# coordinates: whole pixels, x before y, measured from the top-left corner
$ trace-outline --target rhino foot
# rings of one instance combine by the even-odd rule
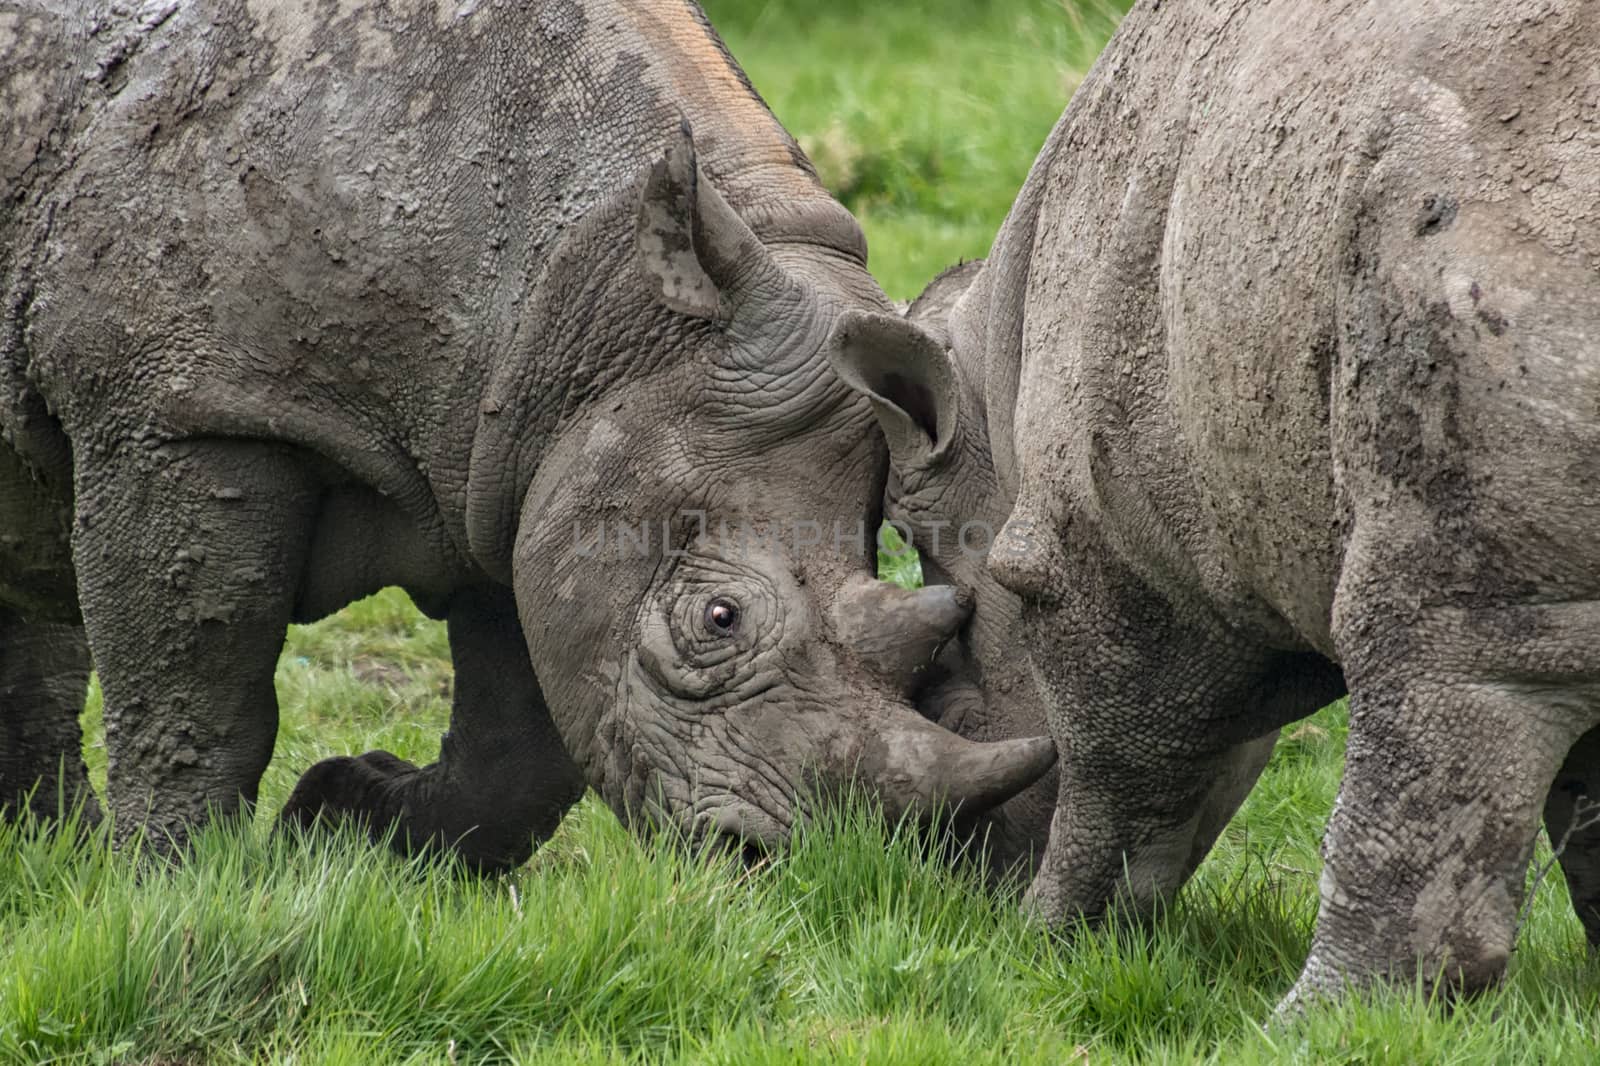
[[[396,852],[407,856],[422,855],[458,863],[471,872],[490,875],[514,869],[528,860],[537,844],[553,833],[566,809],[580,796],[582,787],[558,788],[554,803],[541,792],[496,787],[492,776],[487,782],[463,784],[464,774],[452,772],[448,757],[453,747],[447,734],[442,761],[420,768],[381,749],[355,757],[329,757],[304,772],[279,816],[280,825],[310,832],[352,825],[365,832],[374,843],[387,842]]]
[[[417,772],[416,766],[385,751],[376,750],[357,757],[335,757],[322,760],[303,773],[280,815],[280,821],[307,830],[338,823],[353,817],[366,817],[376,813],[384,806],[387,795],[398,779]]]
[[[456,681],[450,729],[442,738],[439,760],[421,768],[384,751],[323,760],[304,772],[282,813],[281,822],[306,829],[345,823],[361,824],[374,841],[386,840],[403,855],[423,854],[456,860],[480,874],[509,870],[527,861],[536,845],[554,833],[566,811],[583,795],[583,776],[563,746],[528,661],[525,642],[509,592],[497,590],[458,595],[448,608],[447,619]]]
[[[303,831],[329,830],[350,823],[363,829],[376,841],[404,828],[404,797],[408,784],[414,785],[420,768],[386,751],[376,750],[355,757],[341,756],[321,760],[303,773],[279,816],[280,825],[295,827]],[[409,850],[399,836],[394,838],[396,849]]]

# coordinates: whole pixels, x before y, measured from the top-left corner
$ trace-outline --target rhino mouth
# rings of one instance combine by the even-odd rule
[[[717,833],[708,846],[709,851],[735,861],[748,873],[769,865],[778,853],[764,842],[730,834]]]
[[[741,805],[720,806],[716,811],[706,811],[696,816],[690,835],[696,846],[715,854],[737,859],[747,871],[769,863],[780,847],[789,837],[789,829],[773,816]]]
[[[736,863],[746,873],[771,864],[782,852],[784,840],[769,840],[746,832],[738,828],[723,828],[709,821],[702,821],[691,827],[676,825],[669,830],[667,835],[676,842],[684,854],[692,859],[701,858],[712,863]]]
[[[712,862],[736,863],[743,872],[751,873],[769,866],[782,852],[764,842],[732,833],[712,832],[692,839],[688,847],[689,854],[706,856]]]

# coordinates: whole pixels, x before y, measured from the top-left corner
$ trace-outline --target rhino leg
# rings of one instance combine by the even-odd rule
[[[547,709],[528,658],[527,647],[509,591],[479,589],[456,596],[449,606],[448,625],[455,677],[451,722],[436,762],[420,768],[383,751],[323,760],[304,773],[281,814],[284,822],[305,828],[349,819],[363,824],[376,840],[386,836],[401,853],[448,852],[483,873],[513,868],[528,860],[536,841],[547,839],[585,789],[582,774],[565,749]]]
[[[1592,744],[1573,745],[1600,719],[1600,662],[1589,662],[1586,678],[1561,678],[1580,663],[1600,617],[1591,604],[1436,610],[1385,623],[1357,608],[1347,612],[1343,637],[1351,686],[1351,727],[1345,774],[1324,843],[1321,903],[1312,949],[1299,980],[1280,1010],[1379,980],[1411,980],[1454,994],[1476,992],[1498,981],[1513,950],[1528,863],[1553,782],[1552,826],[1571,815],[1570,795],[1557,782],[1564,762],[1586,777],[1595,771]],[[1587,878],[1594,833],[1585,833],[1570,865],[1581,881]]]
[[[1600,723],[1600,555],[1594,549],[1600,502],[1592,488],[1600,444],[1591,391],[1573,386],[1590,368],[1600,319],[1592,269],[1537,229],[1531,239],[1520,214],[1466,194],[1475,158],[1443,151],[1471,143],[1430,134],[1393,139],[1360,193],[1361,211],[1339,286],[1340,350],[1330,387],[1337,487],[1349,524],[1332,612],[1332,635],[1352,688],[1347,769],[1324,843],[1325,863],[1317,928],[1306,966],[1284,1006],[1375,980],[1420,978],[1447,993],[1470,993],[1498,981],[1514,946],[1525,876],[1541,816],[1564,764],[1588,777],[1591,745],[1580,740]],[[1450,223],[1433,230],[1415,226],[1416,204],[1459,191],[1463,202]],[[1559,822],[1569,801],[1558,786],[1552,811]],[[1583,875],[1585,837],[1568,865]]]
[[[1032,653],[1045,690],[1051,694],[1050,722],[1060,753],[1060,789],[1047,849],[1024,905],[1051,924],[1101,916],[1111,902],[1139,917],[1173,897],[1201,862],[1255,781],[1270,754],[1280,725],[1313,712],[1343,693],[1339,669],[1315,653],[1275,650],[1246,642],[1205,610],[1177,606],[1124,571],[1103,569],[1088,552],[1063,561],[1072,568],[1063,584],[1082,593],[1064,604],[1029,603],[1025,610],[1045,610],[1049,625],[1030,620],[1029,628],[1041,638]],[[1021,587],[1027,578],[1019,572],[1001,578]]]
[[[90,822],[98,821],[99,811],[82,758],[80,717],[90,668],[88,651],[81,626],[24,622],[18,615],[0,608],[0,818],[9,817],[27,806],[39,818],[54,818],[82,803],[82,818]]]
[[[154,449],[123,447],[105,453],[85,448],[75,472],[77,520],[73,544],[82,613],[104,693],[108,764],[108,798],[119,841],[145,825],[156,847],[174,848],[211,815],[248,815],[275,740],[278,715],[273,673],[302,572],[316,498],[315,485],[289,448],[246,441],[207,440],[173,443]]]
[[[1574,908],[1583,925],[1589,945],[1600,948],[1600,727],[1587,732],[1569,752],[1545,801],[1544,815],[1547,831],[1553,847],[1562,848],[1559,857]]]

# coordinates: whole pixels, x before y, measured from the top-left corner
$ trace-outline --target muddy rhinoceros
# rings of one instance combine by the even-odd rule
[[[841,313],[889,307],[866,271],[863,239],[689,0],[464,2],[35,3],[0,1],[0,251],[5,313],[0,339],[0,682],[0,801],[11,803],[38,781],[47,805],[86,794],[76,721],[85,668],[79,617],[105,690],[110,805],[120,834],[142,823],[177,840],[211,813],[249,810],[276,734],[273,669],[287,622],[313,619],[393,583],[448,625],[457,683],[438,763],[418,768],[382,752],[323,762],[302,776],[284,817],[357,816],[407,847],[449,846],[482,868],[519,863],[588,784],[623,816],[766,845],[784,838],[801,798],[859,777],[895,812],[941,800],[976,807],[1004,800],[1054,760],[1049,739],[979,745],[928,724],[906,701],[906,647],[932,649],[963,617],[952,592],[904,593],[873,583],[861,523],[877,513],[883,474],[867,406],[831,373],[822,349]]]
[[[1312,952],[1285,1006],[1352,984],[1414,977],[1470,991],[1497,979],[1513,947],[1527,866],[1542,813],[1591,943],[1600,939],[1600,547],[1600,5],[1577,0],[1143,2],[1133,10],[1047,142],[984,267],[951,313],[952,362],[928,332],[876,313],[847,316],[835,359],[872,399],[895,451],[898,481],[923,494],[922,517],[957,523],[994,502],[941,493],[966,426],[983,426],[1008,519],[989,556],[989,573],[1021,597],[1025,642],[1062,756],[1061,786],[1047,853],[1028,899],[1048,919],[1099,914],[1116,898],[1141,911],[1179,889],[1255,780],[1280,727],[1350,690],[1348,768],[1325,839],[1320,911]]]

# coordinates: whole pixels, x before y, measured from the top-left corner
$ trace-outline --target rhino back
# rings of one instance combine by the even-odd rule
[[[1534,386],[1517,382],[1514,349],[1561,347],[1549,331],[1500,344],[1473,304],[1472,290],[1561,308],[1574,329],[1593,322],[1593,266],[1600,230],[1577,204],[1595,202],[1594,169],[1571,165],[1596,147],[1597,13],[1592,4],[1531,2],[1508,5],[1462,0],[1398,6],[1361,0],[1322,5],[1267,3],[1141,4],[1068,109],[1014,213],[1033,212],[1037,224],[1017,231],[1029,249],[1014,438],[1026,511],[1101,538],[1154,587],[1198,592],[1234,624],[1277,646],[1333,652],[1328,623],[1355,512],[1351,473],[1414,458],[1410,487],[1419,502],[1468,480],[1534,476],[1533,450],[1559,443],[1592,465],[1597,443],[1592,425],[1571,406],[1574,365]],[[1461,335],[1447,384],[1466,405],[1446,412],[1436,358],[1398,349],[1439,344],[1433,326],[1402,344],[1383,325],[1442,314]],[[1558,397],[1530,395],[1528,388],[1567,392],[1569,413],[1554,428],[1507,430]],[[1388,475],[1363,485],[1369,503],[1394,494]],[[1549,300],[1511,280],[1542,275]],[[1481,457],[1470,474],[1460,468],[1465,452]],[[1488,460],[1510,449],[1521,461]]]
[[[521,5],[423,0],[250,0],[183,4],[157,3],[129,36],[93,107],[79,120],[52,178],[32,189],[15,228],[20,255],[6,279],[22,337],[7,362],[45,395],[71,431],[109,438],[224,434],[284,440],[319,452],[419,513],[459,509],[482,387],[497,361],[531,358],[517,371],[546,383],[555,416],[565,395],[611,368],[568,365],[557,345],[527,335],[527,312],[564,243],[596,238],[583,224],[630,187],[686,117],[695,125],[701,164],[735,204],[777,236],[804,204],[827,201],[814,176],[689,0],[559,0]],[[607,239],[584,251],[595,275],[631,278],[629,249]],[[627,322],[626,308],[585,325],[593,333]],[[620,342],[614,356],[624,363],[638,353]]]

